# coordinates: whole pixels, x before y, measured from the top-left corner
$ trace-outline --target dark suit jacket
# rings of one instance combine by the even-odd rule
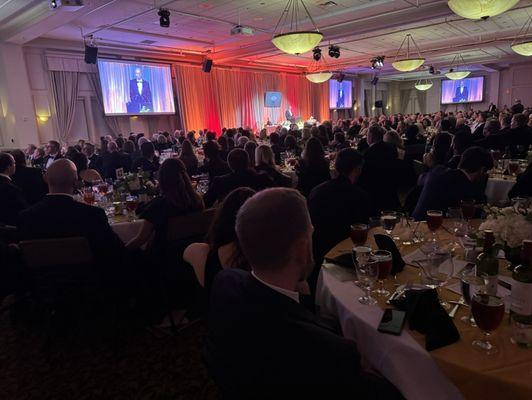
[[[455,93],[455,97],[453,98],[453,102],[463,102],[468,100],[468,87],[464,86],[462,93],[460,91],[460,87],[457,87]]]
[[[485,123],[481,123],[483,124],[478,125],[472,134],[472,140],[475,141],[483,139],[484,137],[483,130],[484,132]]]
[[[63,158],[59,153],[56,157],[52,157],[48,155],[45,156],[43,162],[43,167],[45,170],[49,159],[52,158],[55,160],[53,161]]]
[[[338,335],[315,316],[294,300],[262,284],[248,272],[235,269],[227,269],[218,273],[212,287],[208,322],[209,330],[205,351],[206,361],[212,374],[229,399],[267,399],[286,398],[288,394],[299,394],[293,398],[301,399],[316,398],[320,394],[332,399],[342,398],[365,399],[383,398],[394,399],[399,395],[389,383],[381,379],[376,380],[361,371],[359,354],[355,343]]]
[[[336,178],[323,183],[313,189],[308,198],[308,205],[311,218],[314,229],[313,240],[314,254],[316,258],[322,258],[331,248],[344,239],[350,236],[350,226],[355,223],[367,223],[370,216],[370,202],[369,195],[355,184],[352,184],[345,176],[340,176]]]
[[[28,204],[22,190],[10,180],[3,176],[0,176],[0,224],[3,224],[16,226],[18,216],[21,211],[28,207]]]
[[[459,206],[461,200],[469,199],[473,199],[481,203],[485,201],[485,196],[481,185],[470,181],[464,173],[458,169],[450,169],[442,174],[434,177],[434,179],[428,180],[424,186],[413,215],[416,220],[425,220],[427,210],[439,210],[446,212],[449,207],[455,207]]]
[[[20,214],[18,227],[21,240],[48,239],[54,238],[81,237],[87,238],[93,255],[96,259],[95,265],[101,268],[104,273],[106,269],[112,268],[117,269],[121,259],[124,245],[111,228],[103,209],[76,201],[68,195],[47,195],[44,199]]]
[[[230,173],[231,171],[226,161],[224,161],[220,158],[210,160],[205,160],[202,166],[198,170],[199,173],[208,173],[211,182],[215,177],[225,175]]]
[[[130,81],[130,99],[132,103],[140,105],[139,110],[142,105],[147,104],[151,104],[153,100],[152,99],[152,95],[149,84],[146,80],[142,80],[142,91],[139,95],[137,81],[138,80],[134,79],[130,80]]]
[[[11,177],[13,181],[23,192],[27,201],[30,205],[34,204],[42,199],[48,192],[48,187],[43,178],[42,169],[17,165],[15,174]]]
[[[379,215],[382,210],[397,210],[400,206],[399,200],[397,192],[398,186],[397,168],[398,164],[398,154],[396,146],[383,142],[379,142],[369,147],[364,154],[365,163],[359,181],[360,187],[369,193],[373,208],[373,215]]]
[[[232,172],[226,175],[215,177],[211,183],[209,188],[204,196],[204,200],[206,207],[212,206],[217,200],[221,201],[234,189],[242,187],[248,187],[257,191],[274,186],[273,182],[268,175],[261,173],[257,173],[253,170],[249,170],[241,173]]]
[[[517,176],[517,179],[515,184],[508,194],[508,198],[511,199],[515,197],[532,197],[532,164],[529,164],[526,170],[522,173]]]
[[[102,175],[103,175],[102,164],[102,158],[96,154],[93,154],[92,156],[88,158],[89,163],[88,167],[91,169],[95,169],[96,170]]]
[[[312,190],[318,185],[331,179],[329,162],[325,161],[317,165],[310,166],[302,159],[300,159],[296,167],[296,171],[298,178],[297,189],[306,197],[308,197]]]
[[[116,179],[116,169],[123,168],[126,173],[131,167],[131,165],[126,165],[126,161],[121,153],[117,152],[104,152],[101,157],[101,163],[102,167],[103,177],[105,179],[111,178],[112,179]]]

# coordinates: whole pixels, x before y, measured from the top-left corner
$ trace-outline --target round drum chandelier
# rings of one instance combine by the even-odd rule
[[[319,59],[321,60],[314,60],[308,69],[308,71],[305,76],[310,82],[315,83],[322,83],[327,81],[331,78],[333,74],[330,70],[324,58]]]
[[[527,21],[521,29],[511,45],[512,50],[518,54],[525,56],[532,56],[532,38],[528,37],[528,35],[532,22],[532,16],[530,16]]]
[[[416,82],[415,85],[414,85],[417,90],[422,91],[426,91],[430,89],[433,85],[433,83],[432,81],[425,78],[426,79],[421,79]]]
[[[458,15],[468,19],[473,19],[477,20],[482,19],[486,19],[503,13],[517,4],[519,0],[448,0],[448,5],[451,10]]]
[[[280,50],[288,54],[301,54],[309,51],[316,47],[323,38],[323,34],[320,32],[310,14],[303,0],[289,0],[274,30],[274,35],[271,42]],[[304,12],[314,26],[314,30],[299,30],[298,21],[300,14],[299,6],[300,2]],[[283,30],[287,24],[288,32]]]
[[[418,68],[424,64],[425,59],[421,57],[419,49],[416,44],[413,38],[410,34],[407,34],[403,40],[398,50],[392,65],[396,70],[403,72],[407,72],[412,71]],[[410,57],[410,41],[414,45],[417,51],[418,57]],[[399,58],[399,55],[405,43],[406,40],[406,56],[403,58]]]
[[[464,78],[470,75],[471,71],[465,70],[465,62],[460,54],[456,54],[453,59],[450,67],[449,72],[445,73],[446,77],[452,80],[459,80]],[[460,60],[462,61],[460,68]],[[459,67],[461,70],[458,70]]]

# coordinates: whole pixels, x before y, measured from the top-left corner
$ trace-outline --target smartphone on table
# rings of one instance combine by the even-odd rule
[[[378,327],[379,332],[387,333],[395,335],[400,335],[402,331],[406,317],[406,313],[403,311],[387,308],[384,312]]]

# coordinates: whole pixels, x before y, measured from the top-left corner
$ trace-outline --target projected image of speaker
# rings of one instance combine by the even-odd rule
[[[210,59],[206,59],[203,61],[202,68],[203,72],[209,73],[211,70],[213,63],[214,62]]]
[[[265,107],[273,108],[282,106],[281,105],[282,96],[281,92],[267,92],[265,93],[265,97],[264,104],[265,102]]]
[[[87,64],[96,64],[97,60],[98,49],[97,47],[89,46],[85,45],[85,55],[84,59]]]
[[[375,101],[375,105],[374,103],[375,108],[383,108],[383,102],[382,100],[379,100]]]

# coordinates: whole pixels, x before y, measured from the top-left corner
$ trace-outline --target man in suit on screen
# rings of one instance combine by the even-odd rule
[[[339,108],[345,108],[345,102],[344,89],[341,84],[338,85],[337,102],[336,107]]]
[[[455,96],[452,101],[456,103],[463,102],[467,102],[469,99],[468,87],[466,86],[465,85],[464,81],[460,81],[459,85],[456,89]]]
[[[134,113],[153,112],[152,101],[152,95],[149,82],[144,79],[143,80],[141,68],[135,68],[135,78],[130,80],[130,101],[127,105],[127,111],[130,113]]]

